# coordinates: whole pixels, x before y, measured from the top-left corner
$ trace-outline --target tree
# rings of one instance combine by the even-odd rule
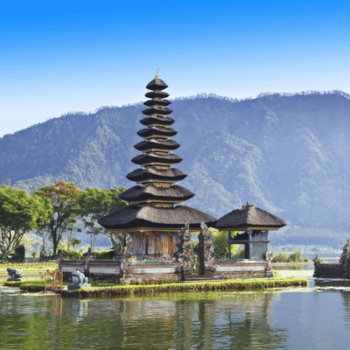
[[[226,231],[219,231],[215,229],[211,228],[209,229],[212,231],[213,243],[215,259],[221,259],[224,257],[225,253],[227,253],[229,248],[228,241],[228,232]],[[236,245],[231,245],[231,254],[235,253],[237,248]],[[233,237],[240,232],[232,232],[232,237]]]
[[[0,189],[0,232],[1,244],[0,248],[3,258],[5,258],[15,249],[19,246],[25,233],[34,229],[42,227],[47,223],[52,212],[49,200],[40,197],[36,195],[29,195],[24,190],[16,189],[3,185]]]
[[[80,215],[82,218],[84,226],[87,229],[87,233],[91,235],[91,248],[93,249],[94,242],[97,235],[101,233],[109,235],[113,244],[113,236],[105,229],[97,223],[98,219],[128,205],[128,202],[120,199],[119,195],[127,189],[123,187],[114,187],[112,190],[92,188],[87,188],[83,191],[81,193],[77,201],[80,211]]]
[[[76,220],[76,216],[79,211],[79,209],[76,202],[81,191],[74,182],[66,182],[61,180],[54,184],[43,187],[33,193],[44,198],[48,198],[51,202],[52,210],[52,214],[48,222],[45,227],[49,234],[53,244],[53,254],[56,255],[58,245],[62,238],[64,232],[74,227]]]

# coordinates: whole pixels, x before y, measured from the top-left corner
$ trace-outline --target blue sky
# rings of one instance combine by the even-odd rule
[[[72,111],[92,111],[101,106],[110,105],[119,106],[144,100],[145,86],[152,79],[159,67],[161,77],[169,86],[168,91],[172,98],[206,92],[236,98],[254,97],[262,92],[297,92],[309,90],[341,90],[350,94],[350,1],[234,1],[121,1],[59,1],[43,2],[34,0],[30,2],[1,2],[0,18],[0,136],[16,131]]]

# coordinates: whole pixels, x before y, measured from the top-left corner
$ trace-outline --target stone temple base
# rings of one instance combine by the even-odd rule
[[[141,262],[137,261],[135,262],[130,262],[124,275],[120,280],[121,284],[126,284],[161,283],[165,283],[178,282],[180,278],[176,272],[177,263],[173,262],[154,261],[146,262]]]
[[[258,278],[269,277],[267,278],[273,277],[273,271],[268,269],[268,265],[266,261],[252,261],[244,259],[240,260],[218,260],[214,262],[215,270],[212,274],[216,276],[219,275],[224,279],[252,278]]]

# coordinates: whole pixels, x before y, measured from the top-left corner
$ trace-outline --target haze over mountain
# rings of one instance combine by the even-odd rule
[[[185,159],[176,167],[188,173],[188,177],[179,183],[195,193],[196,197],[185,203],[215,216],[218,218],[248,201],[279,216],[288,222],[288,226],[280,232],[271,234],[271,240],[276,244],[326,244],[339,248],[350,234],[349,208],[350,204],[350,95],[337,91],[325,93],[316,92],[296,94],[261,94],[258,98],[236,101],[209,95],[174,100],[170,107],[175,112],[171,115],[175,120],[173,128],[179,132],[173,139],[182,145],[175,153]],[[32,190],[61,179],[75,181],[80,188],[91,187],[110,188],[116,185],[130,187],[134,185],[124,175],[138,167],[129,160],[139,153],[132,146],[142,139],[135,133],[143,127],[138,121],[144,117],[141,111],[146,107],[138,104],[124,107],[104,107],[91,114],[68,114],[11,134],[1,138],[0,183],[6,183],[10,179],[13,186]]]

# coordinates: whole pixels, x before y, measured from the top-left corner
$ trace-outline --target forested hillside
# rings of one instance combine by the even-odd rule
[[[188,204],[218,217],[240,206],[248,201],[281,217],[289,223],[281,233],[273,233],[271,238],[275,243],[316,244],[329,244],[338,248],[350,234],[349,210],[350,204],[350,97],[342,92],[314,93],[292,95],[266,94],[254,99],[238,101],[209,96],[175,100],[170,107],[175,112],[171,115],[176,121],[173,126],[179,133],[173,138],[182,145],[176,152],[185,160],[176,167],[190,174],[181,184],[197,194]],[[116,185],[130,187],[134,185],[124,177],[130,171],[137,167],[129,160],[138,153],[132,146],[142,139],[135,133],[143,127],[138,121],[145,116],[140,112],[146,107],[139,104],[133,106],[100,108],[95,114],[70,114],[60,117],[1,138],[0,181],[5,184],[10,178],[12,185],[32,190],[59,179],[74,181],[82,188],[89,186],[110,188]]]

